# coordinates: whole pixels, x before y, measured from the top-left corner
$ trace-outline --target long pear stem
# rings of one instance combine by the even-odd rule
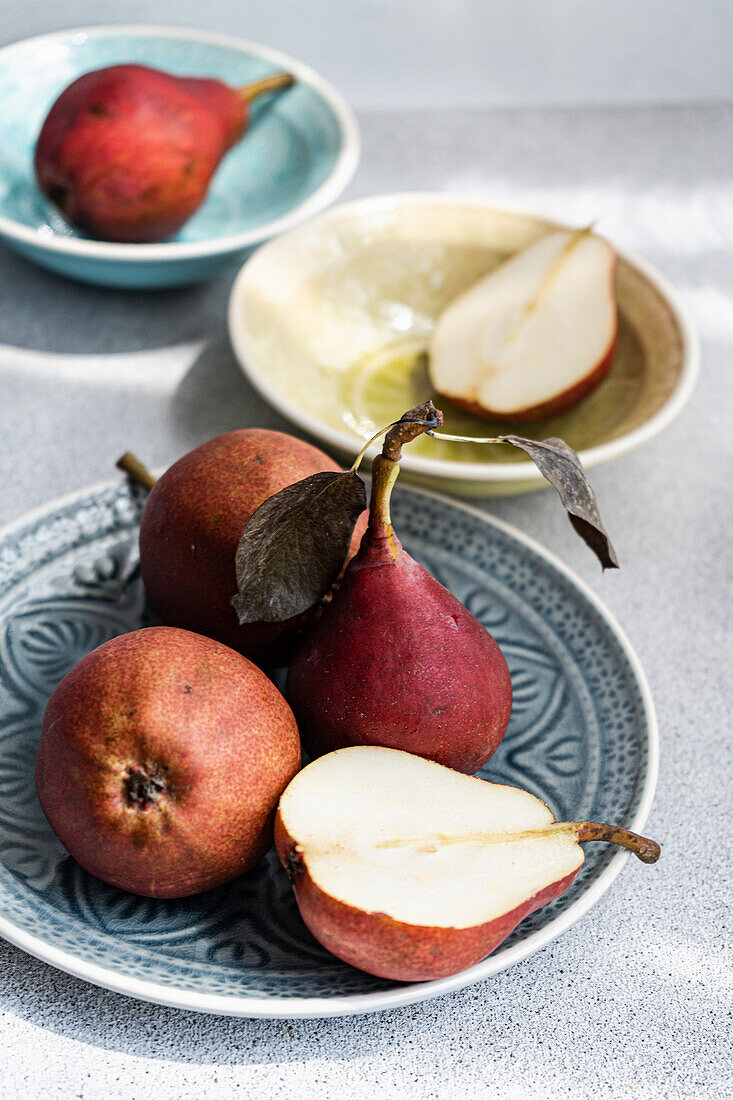
[[[245,102],[250,103],[255,99],[262,95],[291,87],[295,82],[295,78],[292,74],[286,73],[278,73],[264,78],[239,89],[239,94]]]
[[[429,400],[404,414],[402,418],[393,424],[386,433],[381,454],[372,463],[372,482],[368,531],[373,539],[393,538],[390,511],[390,501],[392,489],[399,473],[399,462],[403,445],[441,426],[443,422],[443,414],[433,406]]]
[[[368,528],[370,536],[374,539],[388,539],[394,535],[391,523],[390,506],[391,492],[399,473],[399,464],[380,455],[374,461],[372,465],[372,480]]]
[[[125,472],[132,482],[139,485],[145,489],[151,490],[157,480],[150,471],[135,455],[130,452],[125,452],[116,463],[117,468]]]
[[[403,425],[409,422],[410,414],[405,414],[400,420],[391,422],[381,428],[370,437],[359,452],[349,470],[357,472],[369,448],[382,436],[386,436],[390,429],[401,424]],[[438,434],[431,428],[432,418],[430,422],[419,420],[412,421],[422,424],[425,434],[432,436]],[[436,410],[435,415],[443,416]],[[454,438],[463,440],[463,436]]]

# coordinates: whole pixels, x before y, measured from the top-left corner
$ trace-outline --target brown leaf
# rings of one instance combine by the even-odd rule
[[[615,552],[602,522],[594,493],[589,483],[577,454],[561,439],[553,436],[542,442],[512,435],[498,437],[527,453],[545,478],[555,487],[566,510],[571,523],[577,532],[599,559],[603,569],[619,567]]]
[[[282,490],[266,500],[253,514],[245,526],[236,551],[235,564],[238,594],[231,599],[240,623],[283,621],[310,609],[327,593],[342,570],[357,519],[366,506],[365,485],[354,471],[316,473]]]

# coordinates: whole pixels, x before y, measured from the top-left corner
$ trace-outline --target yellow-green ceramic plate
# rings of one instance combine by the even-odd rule
[[[427,372],[425,350],[436,318],[449,301],[509,256],[557,226],[547,220],[445,195],[407,194],[378,197],[342,205],[262,247],[243,267],[232,289],[228,323],[235,353],[249,382],[281,413],[335,449],[353,456],[374,432],[432,394]],[[621,455],[651,438],[678,414],[694,385],[698,360],[696,337],[678,301],[662,278],[639,260],[620,255],[618,268],[619,342],[613,368],[601,385],[570,412],[518,429],[538,439],[557,434],[578,450],[586,467]],[[402,467],[411,480],[467,496],[524,491],[542,484],[541,476],[525,456],[506,447],[452,443],[424,437],[405,450]],[[506,424],[483,420],[459,410],[440,397],[447,432],[488,437],[508,431]]]

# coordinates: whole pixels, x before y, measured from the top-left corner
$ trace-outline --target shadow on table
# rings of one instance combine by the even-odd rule
[[[702,1085],[726,1063],[725,1041],[718,1023],[727,1003],[723,983],[706,983],[705,992],[710,996],[709,1019],[691,1015],[679,985],[689,982],[689,967],[672,966],[663,950],[637,974],[638,986],[623,979],[623,970],[608,970],[602,957],[595,960],[582,946],[582,928],[500,975],[454,994],[399,1009],[348,1018],[304,1020],[254,1020],[199,1014],[136,1001],[93,986],[55,970],[0,940],[0,1010],[64,1038],[135,1057],[200,1066],[236,1066],[338,1061],[362,1062],[377,1053],[384,1068],[397,1061],[420,1065],[422,1074],[444,1074],[447,1056],[457,1073],[472,1064],[483,1084],[493,1081],[495,1068],[555,1080],[559,1074],[570,1095],[587,1095],[587,1050],[607,1079],[626,1081],[638,1095],[657,1096],[661,1078],[672,1084],[672,1095],[689,1094],[680,1081]],[[679,1062],[669,1062],[669,1034],[673,1034]],[[579,971],[575,965],[579,943],[586,963]]]
[[[180,382],[171,400],[169,414],[175,428],[176,438],[186,442],[192,448],[217,435],[240,428],[253,427],[267,428],[285,432],[307,439],[320,448],[322,443],[279,414],[252,386],[240,370],[226,336],[223,335],[207,344]],[[333,455],[333,449],[326,445],[326,450]]]
[[[0,284],[3,288],[3,309],[0,315],[0,342],[32,350],[74,354],[111,354],[165,347],[223,333],[227,299],[238,265],[234,264],[215,279],[198,285],[160,290],[120,290],[83,284],[45,270],[0,245]]]
[[[169,414],[175,426],[177,438],[184,440],[193,447],[219,434],[240,428],[258,426],[293,432],[293,426],[270,407],[244,377],[237,364],[226,337],[222,335],[208,343],[183,377],[171,399]]]
[[[328,1057],[359,1058],[423,1027],[424,1004],[344,1019],[284,1020],[261,1020],[209,1015],[135,1000],[89,984],[57,970],[0,940],[0,1015],[4,1012],[66,1038],[132,1056],[196,1064],[266,1064]]]

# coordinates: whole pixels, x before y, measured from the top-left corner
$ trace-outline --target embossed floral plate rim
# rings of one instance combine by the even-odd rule
[[[549,944],[579,920],[593,907],[615,880],[629,857],[629,853],[619,849],[581,895],[548,923],[510,947],[457,974],[429,982],[404,984],[383,990],[333,997],[274,997],[242,995],[207,994],[156,981],[131,977],[113,968],[88,961],[75,952],[59,948],[41,936],[28,932],[3,914],[3,900],[0,892],[0,937],[34,957],[85,982],[140,1000],[175,1008],[236,1017],[283,1019],[336,1017],[394,1009],[451,993],[490,977],[510,967]],[[593,590],[548,549],[515,527],[460,501],[446,499],[440,494],[410,486],[410,492],[462,511],[488,527],[493,528],[552,567],[601,620],[627,662],[640,698],[647,759],[636,808],[626,824],[636,831],[642,831],[651,808],[657,784],[659,760],[658,726],[650,688],[639,660],[623,629]],[[61,509],[119,485],[117,480],[106,480],[57,499],[0,528],[0,545],[34,522],[50,516]]]

